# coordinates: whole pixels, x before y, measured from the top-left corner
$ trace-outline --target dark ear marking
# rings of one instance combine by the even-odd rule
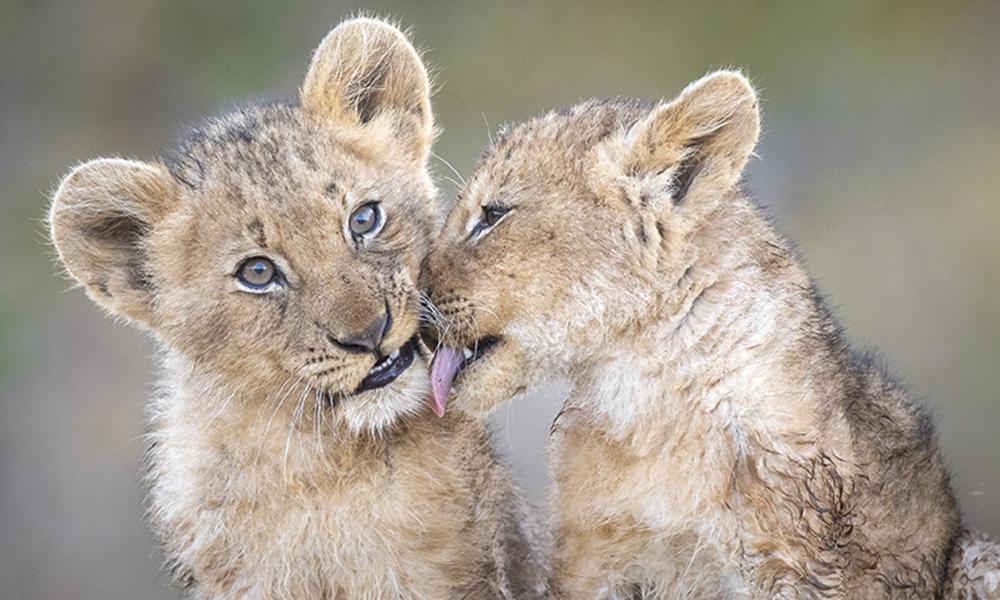
[[[301,107],[318,118],[340,125],[367,125],[386,117],[386,123],[394,132],[400,145],[416,160],[423,163],[434,137],[434,128],[430,105],[430,85],[426,70],[419,55],[404,33],[390,23],[371,18],[357,18],[342,23],[327,35],[314,54],[300,92]]]
[[[746,78],[738,72],[721,71],[710,74],[691,84],[674,100],[656,106],[648,116],[632,126],[627,136],[628,149],[624,157],[624,172],[631,177],[655,177],[665,174],[671,175],[667,188],[673,205],[700,203],[700,197],[710,203],[737,182],[759,135],[760,119],[756,93]]]
[[[154,287],[151,276],[145,266],[146,256],[142,240],[148,235],[150,228],[149,223],[132,215],[111,212],[102,219],[96,219],[81,226],[81,232],[89,239],[108,248],[118,248],[127,259],[125,263],[125,281],[128,286],[137,291],[152,291]],[[94,284],[105,297],[112,298],[113,294],[109,291],[108,276],[101,275]]]
[[[120,212],[109,211],[101,218],[94,218],[89,222],[83,220],[80,231],[90,238],[104,244],[113,244],[120,247],[127,247],[132,248],[138,246],[139,242],[148,232],[150,228],[146,222],[137,218],[133,215]]]
[[[674,205],[679,205],[683,204],[685,198],[694,180],[701,171],[703,164],[703,158],[696,148],[689,152],[677,167],[673,178],[671,195]]]
[[[384,85],[383,81],[388,73],[388,64],[384,62],[379,62],[369,71],[352,83],[352,89],[347,93],[358,114],[359,121],[363,124],[369,123],[378,112],[381,101],[380,94],[377,90]]]

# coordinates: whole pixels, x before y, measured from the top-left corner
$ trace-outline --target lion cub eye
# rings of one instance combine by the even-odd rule
[[[244,261],[238,269],[236,273],[237,279],[244,285],[252,289],[257,290],[264,288],[276,280],[278,276],[278,271],[275,265],[271,260],[264,257],[253,257]]]
[[[496,206],[488,206],[484,208],[483,220],[487,226],[494,226],[510,209],[506,207]]]
[[[359,207],[350,215],[349,224],[349,228],[353,236],[360,236],[371,235],[380,226],[382,219],[382,214],[378,202],[369,202]]]
[[[483,213],[480,219],[473,228],[470,237],[474,237],[480,235],[500,222],[505,215],[510,212],[511,207],[496,205],[488,205],[483,207]]]

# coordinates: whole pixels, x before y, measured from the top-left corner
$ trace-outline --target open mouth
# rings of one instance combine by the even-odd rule
[[[354,392],[355,393],[377,389],[385,386],[391,383],[401,375],[413,362],[415,351],[416,339],[412,338],[390,354],[381,358],[371,369]]]
[[[448,397],[453,381],[458,374],[490,353],[501,342],[500,338],[493,336],[486,336],[463,348],[456,348],[448,346],[439,346],[435,352],[432,362],[431,370],[432,408],[439,417],[443,415]]]

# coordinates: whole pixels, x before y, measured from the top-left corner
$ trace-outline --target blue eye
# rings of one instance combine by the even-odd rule
[[[258,289],[265,287],[274,281],[278,275],[278,270],[272,261],[264,257],[252,257],[243,262],[237,271],[236,276],[240,282],[249,287]]]
[[[352,234],[356,236],[361,236],[372,233],[380,225],[382,218],[381,210],[377,202],[369,202],[359,207],[350,215],[349,228]]]

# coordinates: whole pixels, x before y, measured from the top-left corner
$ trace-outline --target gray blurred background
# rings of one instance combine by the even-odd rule
[[[151,159],[169,148],[185,125],[249,99],[293,96],[313,48],[336,22],[362,8],[396,17],[414,31],[437,75],[436,113],[444,132],[435,151],[466,175],[491,131],[501,124],[592,96],[627,95],[668,97],[713,67],[742,66],[762,90],[765,127],[757,158],[749,166],[749,186],[794,241],[857,345],[877,345],[920,400],[933,411],[963,509],[970,524],[1000,535],[1000,137],[1000,2],[839,2],[579,2],[545,6],[538,2],[449,3],[217,1],[38,2],[2,0],[0,4],[0,525],[0,599],[177,598],[158,571],[161,558],[142,518],[143,489],[139,479],[143,400],[153,381],[150,340],[103,317],[81,292],[57,277],[42,231],[47,194],[72,164],[106,154]],[[546,481],[544,436],[561,394],[548,389],[497,413],[497,440],[535,501],[542,503]],[[446,195],[454,191],[446,166],[434,161]]]

